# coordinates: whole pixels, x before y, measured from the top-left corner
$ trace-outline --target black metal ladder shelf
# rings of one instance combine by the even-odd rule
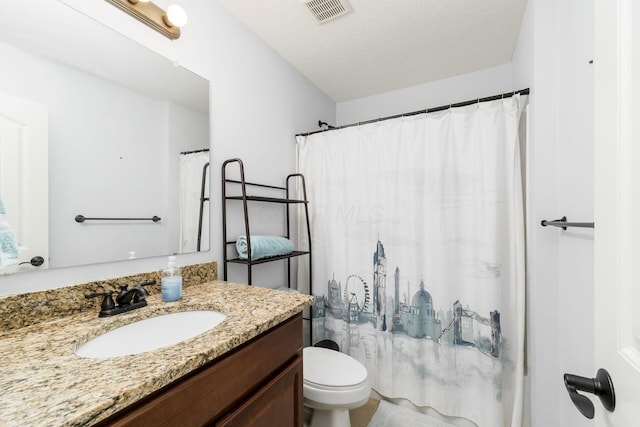
[[[287,260],[287,286],[291,289],[291,259],[297,257],[305,255],[309,255],[309,294],[313,295],[312,290],[312,273],[311,240],[308,204],[304,176],[300,174],[289,174],[286,178],[286,187],[281,187],[245,181],[244,167],[242,161],[238,158],[225,160],[222,166],[222,213],[223,235],[223,277],[226,282],[228,278],[228,263],[247,264],[247,283],[252,286],[252,266],[280,260]],[[286,206],[286,238],[291,238],[291,225],[292,221],[289,206],[303,204],[305,214],[306,230],[309,247],[305,250],[296,250],[289,254],[270,257],[256,260],[228,256],[229,247],[236,244],[236,240],[228,240],[227,217],[228,201],[238,201],[242,202],[244,225],[244,231],[250,246],[250,239],[249,202],[278,203]],[[268,190],[276,190],[282,193],[284,197],[271,197],[247,194],[248,187],[253,191]],[[239,180],[227,178],[227,165],[237,164],[240,176]],[[302,191],[302,200],[292,197],[293,186],[294,180],[298,182]],[[233,185],[240,188],[240,194],[228,195],[228,188]]]
[[[225,160],[222,166],[222,216],[223,238],[223,280],[228,281],[228,263],[243,264],[247,266],[247,284],[252,286],[252,270],[254,265],[283,260],[287,260],[287,287],[291,290],[291,259],[302,256],[308,256],[309,274],[308,278],[309,288],[309,295],[313,296],[312,275],[312,261],[311,238],[308,202],[304,176],[300,174],[290,174],[285,178],[286,186],[282,187],[249,182],[245,181],[244,167],[242,161],[238,158]],[[250,227],[248,208],[250,202],[282,204],[285,208],[286,230],[286,238],[290,240],[292,218],[290,214],[290,207],[303,205],[304,209],[305,222],[308,246],[307,250],[295,250],[288,254],[252,260],[250,255],[245,260],[238,257],[229,257],[229,249],[234,250],[236,242],[235,240],[228,240],[227,215],[228,201],[235,202],[241,202],[243,214],[245,236],[247,236],[248,254],[251,254]],[[227,166],[236,163],[239,169],[240,180],[236,180],[227,178]],[[254,192],[266,191],[277,192],[285,196],[281,198],[256,195],[250,195],[246,192],[249,187]],[[313,343],[312,307],[309,307],[309,317],[303,317],[309,324],[309,334],[310,342]],[[302,192],[302,200],[292,197],[293,188],[299,188]],[[228,195],[228,186],[240,189],[240,194]],[[298,187],[294,187],[294,183],[298,183]]]
[[[201,190],[199,208],[198,234],[197,241],[197,251],[200,252],[201,250],[202,236],[203,226],[204,206],[205,202],[210,202],[210,197],[206,195],[207,172],[210,166],[210,162],[208,162],[203,166],[202,173]]]

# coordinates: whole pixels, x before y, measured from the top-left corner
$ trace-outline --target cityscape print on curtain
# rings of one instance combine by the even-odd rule
[[[305,175],[310,202],[314,271],[313,341],[334,340],[343,352],[356,358],[367,368],[373,389],[385,398],[406,399],[419,408],[429,407],[444,415],[465,418],[481,426],[520,426],[522,406],[524,345],[524,230],[519,145],[519,124],[523,100],[518,96],[425,115],[407,117],[298,137],[299,170]]]
[[[424,280],[420,281],[419,290],[410,298],[411,293],[408,284],[406,292],[401,295],[399,266],[395,268],[391,292],[395,295],[389,300],[391,307],[387,308],[387,271],[385,251],[382,242],[378,241],[373,256],[372,270],[373,284],[372,289],[365,279],[355,274],[349,275],[344,286],[334,278],[327,283],[327,295],[316,295],[312,315],[316,325],[324,335],[330,334],[321,320],[328,315],[339,320],[344,320],[349,324],[357,325],[369,323],[377,330],[390,332],[420,339],[430,339],[434,342],[473,347],[485,354],[495,358],[500,356],[501,341],[500,314],[498,310],[493,310],[485,317],[470,309],[468,305],[464,308],[458,299],[445,311],[442,307],[436,312],[434,302],[431,295],[425,288]],[[500,273],[499,266],[490,266],[490,271],[498,277]],[[488,326],[483,328],[473,324]]]

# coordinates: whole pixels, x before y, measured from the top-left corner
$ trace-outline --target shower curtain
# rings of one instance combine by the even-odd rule
[[[312,308],[313,342],[329,338],[367,367],[373,389],[386,398],[407,400],[419,407],[429,407],[446,416],[464,417],[483,427],[520,426],[522,413],[524,342],[524,229],[518,129],[525,97],[518,95],[510,98],[335,130],[297,137],[299,170],[307,179],[312,229],[314,304]]]
[[[209,162],[209,151],[200,151],[198,152],[184,153],[180,155],[180,163],[179,167],[180,179],[180,253],[195,252],[197,248],[200,206],[203,167]],[[209,203],[204,203],[200,251],[207,251],[209,248]],[[209,187],[208,170],[205,184],[205,197],[209,196]]]

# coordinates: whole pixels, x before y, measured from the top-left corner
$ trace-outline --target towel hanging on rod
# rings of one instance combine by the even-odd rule
[[[541,225],[547,227],[545,226],[550,226],[561,227],[565,230],[569,227],[595,228],[595,222],[567,222],[566,216],[564,216],[560,219],[551,221],[543,220],[541,221]]]

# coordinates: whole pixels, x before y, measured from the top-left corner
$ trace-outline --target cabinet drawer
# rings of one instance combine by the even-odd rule
[[[279,375],[281,371],[301,357],[302,341],[302,315],[299,314],[226,354],[221,356],[198,370],[172,383],[137,403],[115,414],[98,424],[102,426],[133,426],[137,427],[154,426],[201,426],[215,422],[240,405],[259,389]],[[297,398],[302,402],[302,385],[300,381]]]
[[[297,427],[303,425],[302,384],[303,380],[302,357],[298,356],[293,362],[252,396],[245,402],[219,422],[214,427],[271,427],[275,426],[282,427]]]

